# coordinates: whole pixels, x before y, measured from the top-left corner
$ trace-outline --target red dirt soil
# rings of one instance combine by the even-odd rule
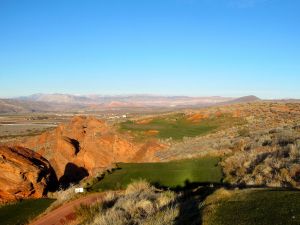
[[[210,116],[207,114],[198,113],[194,114],[187,118],[187,120],[195,123],[199,122],[204,119],[208,118]]]
[[[80,207],[80,205],[90,205],[94,203],[98,202],[102,200],[105,194],[106,193],[95,193],[75,200],[65,204],[58,208],[32,222],[30,225],[64,225],[72,221],[76,220],[76,215],[75,211],[77,207]]]
[[[144,119],[136,121],[136,124],[141,125],[145,125],[150,123],[153,119],[151,118],[147,118],[149,119]]]

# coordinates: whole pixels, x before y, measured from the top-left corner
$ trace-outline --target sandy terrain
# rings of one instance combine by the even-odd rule
[[[96,202],[101,201],[105,193],[95,193],[89,195],[82,198],[77,199],[66,204],[65,204],[49,213],[39,218],[35,221],[30,224],[31,225],[62,225],[67,223],[76,219],[75,209],[78,207],[83,204],[88,205],[89,205]]]

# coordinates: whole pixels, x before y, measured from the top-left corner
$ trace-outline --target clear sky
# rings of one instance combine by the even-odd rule
[[[206,96],[216,95],[229,96],[256,95],[263,98],[300,98],[300,0],[80,0],[0,0],[0,97],[7,97],[25,95],[36,93],[107,94],[152,94]]]

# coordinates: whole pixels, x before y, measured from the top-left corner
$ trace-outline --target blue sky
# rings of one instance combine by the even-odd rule
[[[240,96],[253,94],[263,98],[300,98],[300,1],[295,0],[88,0],[0,0],[0,97],[27,95],[35,93],[108,94],[152,94],[206,96],[216,95],[229,96]]]

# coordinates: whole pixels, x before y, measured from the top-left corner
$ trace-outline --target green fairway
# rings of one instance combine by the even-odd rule
[[[239,191],[229,198],[229,199],[218,202],[215,206],[214,212],[208,217],[209,219],[205,225],[277,225],[300,225],[300,191],[282,190],[275,190],[265,189],[263,190],[249,190]]]
[[[95,184],[92,188],[92,190],[97,191],[113,189],[121,189],[126,188],[126,186],[134,180],[144,179],[150,182],[150,183],[172,188],[179,187],[184,187],[188,182],[193,183],[193,182],[206,183],[220,183],[222,179],[222,173],[221,168],[218,166],[219,158],[203,158],[201,159],[194,159],[175,161],[164,163],[119,163],[119,169],[115,170],[112,174],[107,174],[104,179]]]
[[[129,131],[135,135],[138,139],[142,139],[153,136],[164,139],[167,138],[172,138],[176,140],[180,140],[184,137],[193,137],[203,135],[216,130],[222,127],[236,125],[241,124],[240,119],[234,118],[229,115],[224,115],[217,117],[206,118],[198,121],[190,120],[186,115],[181,113],[182,114],[176,114],[165,116],[152,118],[148,122],[144,123],[140,121],[127,121],[120,124],[120,131]]]
[[[26,224],[29,220],[34,218],[46,210],[54,200],[52,199],[32,199],[28,200],[24,200],[13,204],[0,207],[0,225],[17,225]]]

